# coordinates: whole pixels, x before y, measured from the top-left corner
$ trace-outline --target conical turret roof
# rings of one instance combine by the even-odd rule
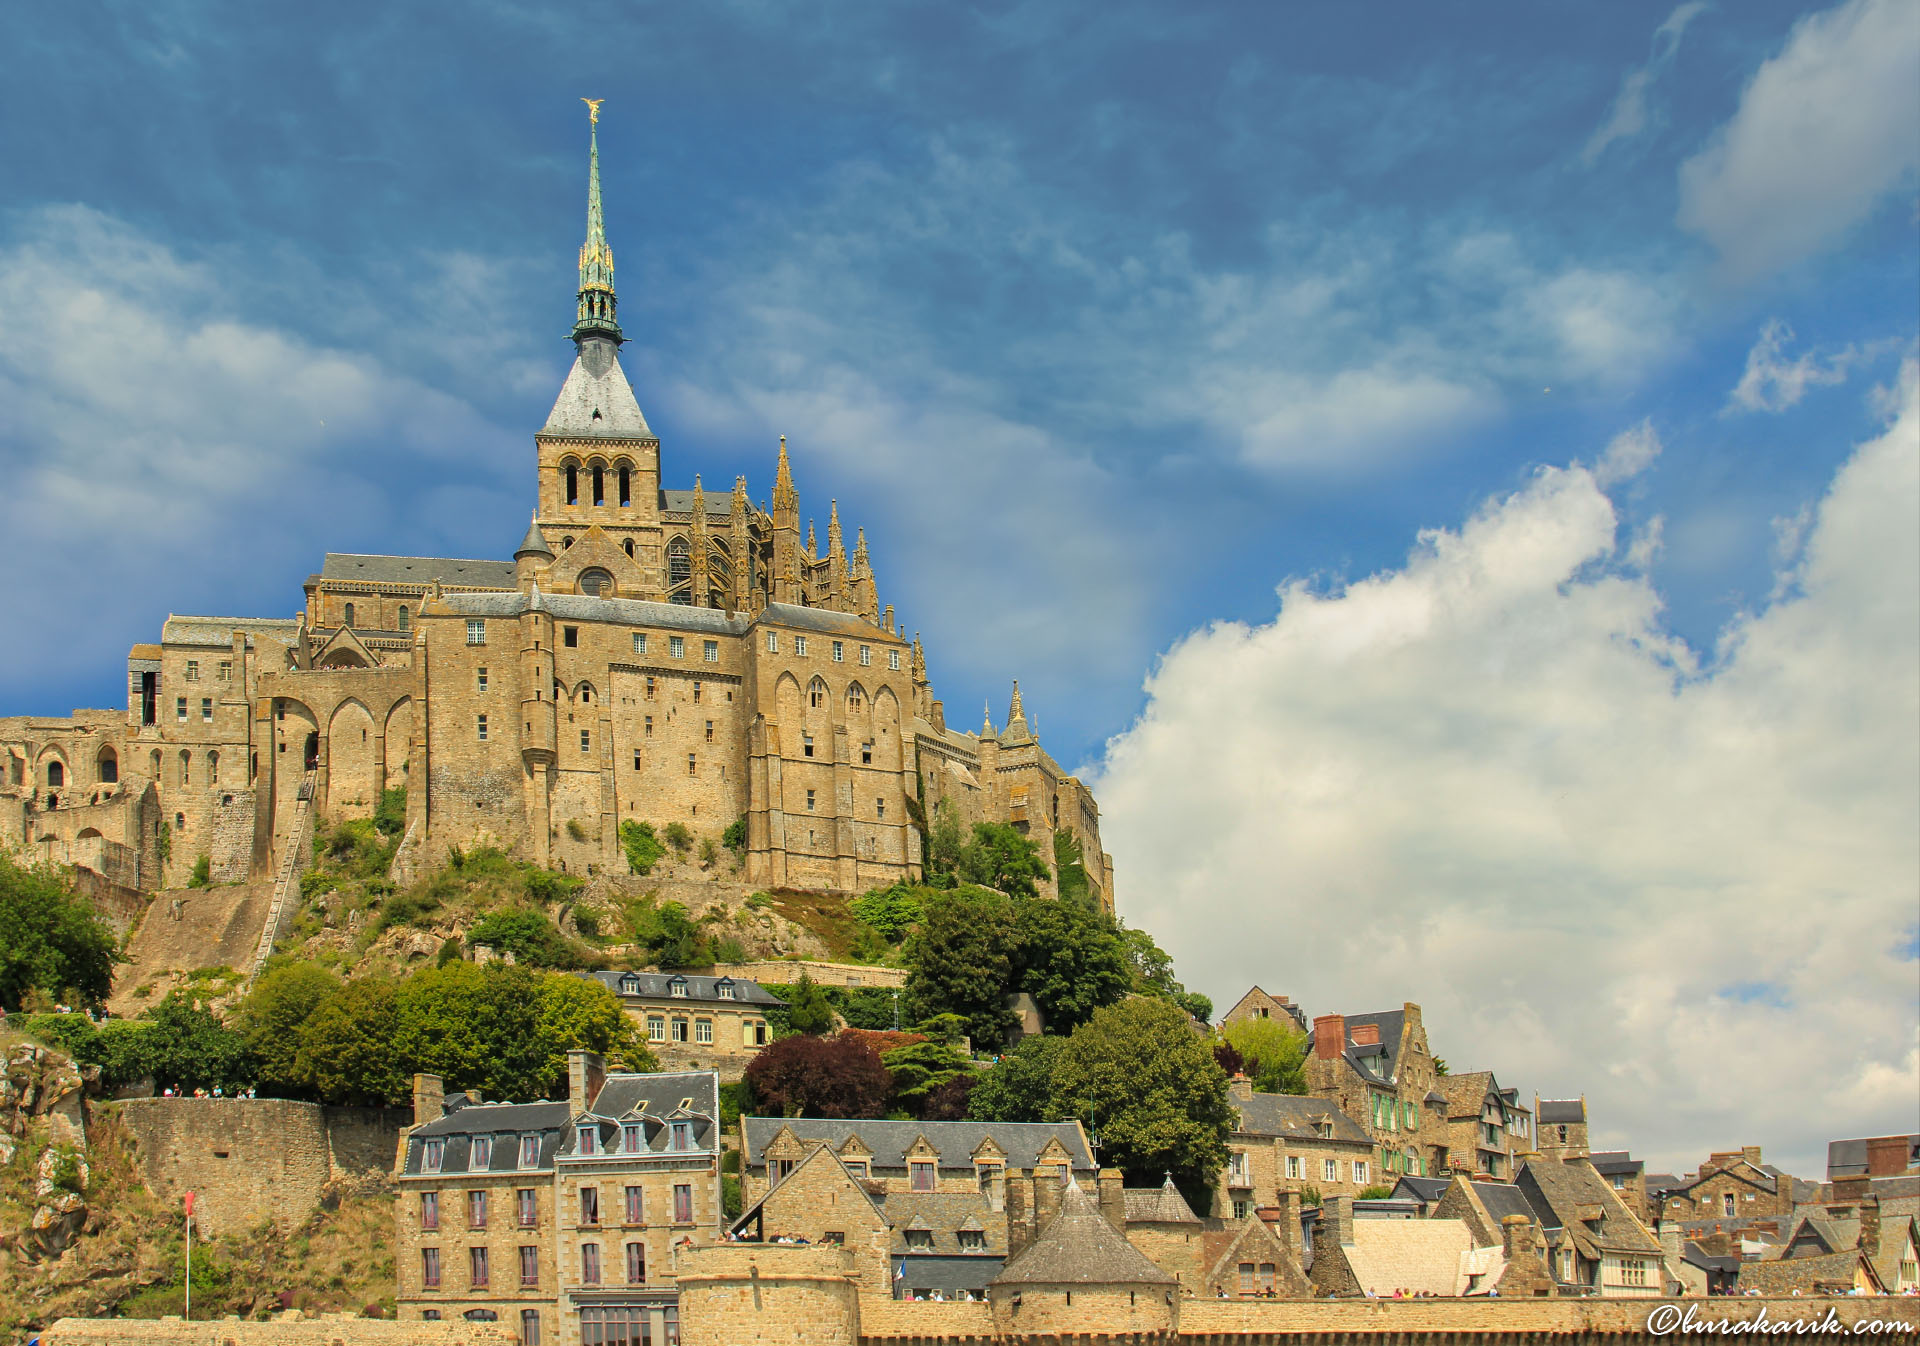
[[[1094,1199],[1073,1181],[1063,1194],[1059,1212],[1033,1242],[1005,1265],[989,1284],[996,1286],[1049,1285],[1177,1286],[1179,1281],[1140,1252],[1102,1215]]]
[[[530,523],[527,533],[513,555],[516,560],[525,555],[544,556],[551,559],[555,554],[545,540],[537,524],[537,516]]]

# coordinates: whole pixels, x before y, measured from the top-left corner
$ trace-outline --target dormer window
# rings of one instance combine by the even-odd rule
[[[687,1122],[674,1122],[670,1124],[671,1136],[671,1149],[675,1152],[685,1152],[692,1149],[692,1125]]]
[[[905,1231],[905,1241],[908,1248],[914,1250],[931,1250],[933,1246],[933,1236],[931,1230],[917,1229],[910,1229]]]
[[[936,1164],[930,1161],[911,1161],[909,1165],[909,1187],[912,1192],[933,1192],[936,1188]]]
[[[676,977],[669,982],[669,996],[677,998],[685,998],[688,994],[687,983],[684,978]]]
[[[717,997],[724,1000],[731,1000],[735,998],[733,982],[729,979],[724,978],[716,982],[715,989]]]
[[[423,1141],[421,1168],[423,1172],[438,1173],[442,1169],[445,1143],[443,1139],[434,1138]]]
[[[470,1171],[484,1171],[491,1167],[492,1136],[476,1136],[472,1142],[470,1161],[468,1166]]]
[[[637,976],[629,974],[621,978],[620,987],[622,994],[638,994],[640,989],[640,982]]]
[[[593,1155],[598,1153],[598,1129],[596,1125],[587,1124],[577,1127],[577,1152],[582,1155]]]
[[[638,1123],[625,1123],[622,1128],[622,1149],[624,1153],[632,1154],[641,1152],[644,1148],[643,1127]]]
[[[539,1167],[540,1137],[536,1135],[525,1135],[520,1138],[519,1167],[524,1170]]]

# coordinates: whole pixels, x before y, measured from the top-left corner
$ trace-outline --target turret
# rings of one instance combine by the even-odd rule
[[[828,531],[828,592],[831,607],[839,611],[849,610],[848,593],[849,570],[836,500],[830,501],[830,515]]]
[[[709,581],[710,549],[708,542],[705,498],[700,476],[696,474],[692,500],[689,543],[690,549],[691,581],[689,601],[695,607],[709,607],[711,590]]]
[[[515,562],[517,587],[524,593],[531,593],[534,589],[539,568],[551,563],[555,559],[555,555],[545,540],[538,525],[537,517],[530,522],[528,531],[513,556]]]

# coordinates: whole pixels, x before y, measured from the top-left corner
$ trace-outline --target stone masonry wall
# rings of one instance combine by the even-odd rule
[[[519,1340],[505,1323],[472,1323],[457,1319],[439,1322],[396,1322],[337,1315],[308,1318],[295,1311],[263,1323],[231,1319],[186,1322],[176,1317],[150,1321],[66,1318],[58,1321],[40,1337],[45,1346],[250,1346],[411,1346],[506,1346]]]

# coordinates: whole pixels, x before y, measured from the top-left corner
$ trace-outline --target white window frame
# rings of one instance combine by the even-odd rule
[[[893,649],[888,651],[888,666],[891,671],[898,671],[900,668],[900,655],[898,649]]]
[[[833,663],[844,663],[844,642],[836,640],[831,643],[831,658]]]
[[[863,644],[858,647],[858,661],[861,666],[871,666],[871,647],[867,645]]]
[[[719,658],[719,645],[717,640],[705,640],[703,644],[703,662],[712,663],[717,663]]]
[[[470,646],[483,646],[487,643],[486,638],[486,625],[484,619],[468,619],[466,625],[466,644]]]
[[[646,632],[632,632],[632,639],[633,653],[644,656],[647,652],[648,637]]]
[[[1334,1159],[1323,1159],[1323,1180],[1330,1182],[1338,1181],[1338,1161]]]
[[[669,655],[673,658],[684,658],[685,652],[685,644],[684,637],[678,636],[669,636]]]
[[[1370,1168],[1368,1162],[1356,1160],[1352,1162],[1353,1180],[1356,1185],[1366,1186],[1370,1181]]]
[[[478,714],[476,724],[477,741],[488,741],[488,719],[486,714]]]
[[[779,653],[779,636],[778,632],[769,630],[766,634],[766,648],[769,653]]]
[[[1286,1155],[1287,1178],[1297,1180],[1304,1178],[1304,1165],[1302,1156],[1296,1155]]]
[[[806,636],[801,635],[794,635],[794,651],[795,655],[804,657],[807,653],[808,644]]]

